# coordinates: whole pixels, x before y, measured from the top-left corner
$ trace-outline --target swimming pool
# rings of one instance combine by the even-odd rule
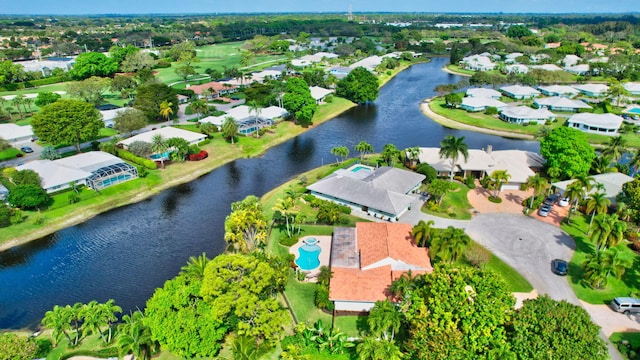
[[[122,182],[129,180],[133,176],[130,174],[122,174],[117,176],[109,178],[99,182],[98,186],[100,189]]]
[[[299,247],[299,257],[295,262],[302,270],[307,271],[314,270],[320,265],[319,256],[321,252],[321,248],[317,245],[312,245],[306,244]]]
[[[626,112],[633,114],[640,114],[640,108],[636,108],[638,107],[630,109]]]
[[[153,160],[159,160],[161,159],[168,160],[171,153],[171,151],[166,151],[166,152],[159,154],[155,154],[148,156]]]
[[[372,169],[370,167],[361,165],[357,165],[349,169],[353,172],[366,171],[371,171]]]

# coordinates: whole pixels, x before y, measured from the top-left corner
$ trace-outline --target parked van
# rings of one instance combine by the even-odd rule
[[[640,313],[640,300],[635,298],[629,297],[617,297],[619,298],[614,298],[610,304],[611,308],[615,311],[621,313],[627,314],[632,313]]]

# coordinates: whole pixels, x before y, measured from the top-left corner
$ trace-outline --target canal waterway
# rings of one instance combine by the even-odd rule
[[[304,171],[335,161],[329,150],[336,146],[348,146],[355,157],[354,145],[363,140],[372,144],[377,152],[386,144],[391,142],[401,149],[413,146],[438,146],[445,135],[465,136],[469,148],[517,149],[539,151],[538,142],[509,139],[467,131],[447,129],[425,117],[420,111],[419,104],[423,99],[433,96],[435,85],[458,82],[460,77],[441,71],[447,60],[435,58],[432,62],[413,66],[399,74],[384,87],[375,103],[354,108],[334,119],[267,151],[262,157],[234,161],[190,183],[172,188],[144,201],[109,211],[85,222],[24,245],[0,253],[0,328],[35,327],[48,309],[57,304],[63,305],[94,300],[102,302],[112,298],[127,312],[143,307],[155,289],[177,274],[190,257],[206,252],[210,258],[224,251],[224,220],[230,209],[230,204],[251,194],[259,196]]]

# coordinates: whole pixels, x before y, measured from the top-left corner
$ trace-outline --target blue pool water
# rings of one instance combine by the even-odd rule
[[[132,174],[124,174],[109,178],[102,181],[101,181],[100,185],[101,187],[105,187],[125,181],[131,178]]]
[[[366,166],[356,166],[351,169],[352,172],[365,171],[371,171],[371,168],[370,168]]]
[[[318,245],[311,245],[305,244],[299,248],[299,257],[295,262],[301,269],[307,271],[312,270],[316,268],[320,265],[319,256],[321,249]]]
[[[168,159],[171,152],[172,151],[168,151],[160,154],[154,154],[150,156],[150,159],[155,160],[160,160],[161,158],[166,160],[167,159]]]
[[[627,111],[629,112],[627,113],[640,114],[640,108],[633,108]]]

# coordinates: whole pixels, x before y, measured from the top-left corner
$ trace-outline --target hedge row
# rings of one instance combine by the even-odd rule
[[[117,156],[125,160],[127,160],[139,165],[143,166],[148,169],[153,170],[157,169],[157,165],[154,161],[140,157],[139,157],[128,151],[123,149],[117,149]]]
[[[65,360],[75,356],[90,356],[100,358],[108,358],[115,357],[119,356],[118,349],[115,347],[111,347],[93,351],[91,350],[81,350],[71,351],[67,353],[60,356],[59,360]]]
[[[53,84],[62,82],[66,80],[66,78],[62,76],[53,76],[51,77],[28,81],[27,82],[10,84],[6,84],[1,87],[0,86],[0,90],[5,91],[12,91],[35,87],[40,86]]]

